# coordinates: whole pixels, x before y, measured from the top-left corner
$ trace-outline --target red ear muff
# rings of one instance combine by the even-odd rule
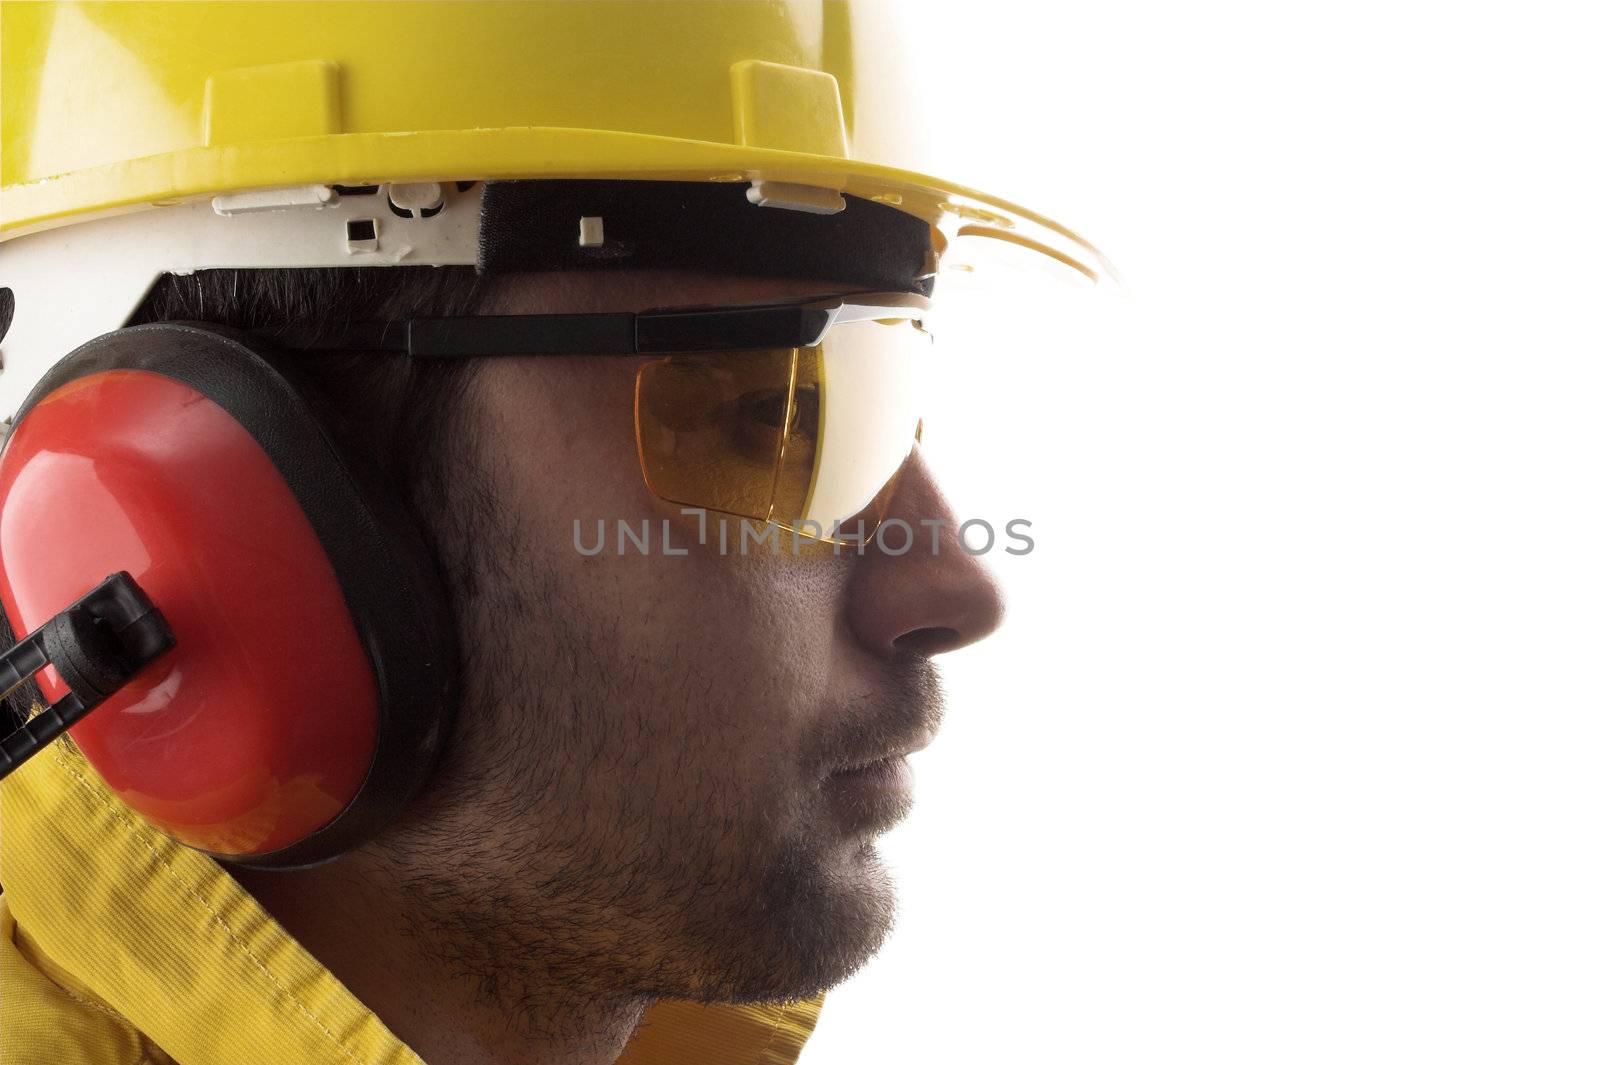
[[[127,570],[166,618],[177,644],[69,732],[114,793],[179,841],[240,864],[286,868],[324,861],[372,837],[414,796],[437,761],[453,712],[457,666],[455,634],[434,563],[390,479],[338,444],[275,356],[246,334],[184,322],[121,329],[84,345],[53,368],[24,404],[0,462],[0,600],[14,633],[26,634],[112,573]],[[37,677],[47,699],[66,693],[58,673],[48,668]]]

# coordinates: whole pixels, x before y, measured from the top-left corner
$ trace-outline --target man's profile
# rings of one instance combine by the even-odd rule
[[[979,559],[919,534],[958,522],[920,453],[918,394],[941,255],[957,235],[1015,240],[1093,277],[1094,250],[1046,218],[910,171],[893,148],[878,18],[844,4],[6,5],[5,95],[37,104],[5,127],[6,246],[0,280],[13,294],[0,394],[15,423],[0,461],[0,599],[15,637],[49,629],[49,665],[8,699],[31,730],[5,780],[0,955],[5,1024],[0,1062],[792,1062],[816,1018],[821,995],[867,963],[889,934],[895,895],[873,843],[911,807],[907,757],[932,742],[943,711],[934,657],[985,638],[1001,624],[1002,596]],[[132,661],[113,621],[56,622],[109,571],[135,582],[172,639]],[[92,687],[97,701],[54,743],[49,714]],[[124,88],[97,116],[63,104],[70,92]],[[581,551],[575,528],[645,529]],[[889,521],[914,533],[885,551],[874,536]]]

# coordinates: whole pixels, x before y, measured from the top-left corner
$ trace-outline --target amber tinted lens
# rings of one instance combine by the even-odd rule
[[[639,451],[647,485],[656,495],[673,502],[776,523],[824,539],[833,539],[836,530],[850,538],[876,529],[891,483],[914,444],[921,402],[917,387],[928,339],[909,322],[836,325],[819,347],[669,356],[644,365],[637,378],[636,415]]]
[[[673,356],[646,364],[638,374],[635,406],[639,451],[647,485],[656,495],[673,502],[766,521],[771,512],[774,487],[791,410],[794,349],[777,349]]]

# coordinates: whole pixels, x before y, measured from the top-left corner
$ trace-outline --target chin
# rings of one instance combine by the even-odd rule
[[[723,922],[715,942],[706,942],[705,980],[687,996],[703,1002],[770,1002],[806,999],[834,987],[861,969],[883,947],[893,924],[895,897],[893,881],[871,842],[856,841],[824,853],[790,854],[773,866],[754,895],[745,920]]]

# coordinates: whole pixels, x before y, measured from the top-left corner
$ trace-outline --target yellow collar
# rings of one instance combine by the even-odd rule
[[[80,1060],[86,1044],[97,1048],[92,1060],[113,1065],[171,1058],[186,1065],[252,1065],[257,1062],[338,1063],[342,1065],[422,1065],[421,1061],[214,861],[159,834],[112,796],[70,742],[61,739],[0,785],[0,974],[7,991],[0,999],[0,1028],[7,1033],[0,1063]],[[651,1009],[618,1065],[792,1065],[817,1020],[821,997],[789,1006],[706,1006],[666,1001]]]

